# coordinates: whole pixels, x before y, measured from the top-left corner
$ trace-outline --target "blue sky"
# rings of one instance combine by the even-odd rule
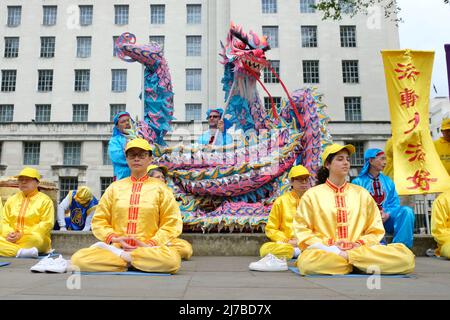
[[[444,44],[450,44],[450,4],[444,4],[444,0],[398,0],[399,5],[402,9],[399,15],[405,22],[400,24],[400,44],[402,48],[408,48],[418,50],[434,50],[436,55],[435,59],[432,84],[436,86],[438,93],[437,95],[432,88],[431,93],[432,97],[439,96],[449,96],[448,89]]]

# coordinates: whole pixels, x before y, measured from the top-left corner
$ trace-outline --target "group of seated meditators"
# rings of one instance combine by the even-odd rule
[[[382,150],[370,149],[365,154],[365,165],[359,176],[351,183],[347,182],[350,168],[350,157],[355,151],[354,146],[333,144],[325,149],[322,156],[323,165],[317,175],[318,185],[309,189],[310,173],[302,166],[295,166],[288,172],[292,189],[278,198],[273,205],[266,228],[266,235],[271,240],[260,248],[261,260],[250,264],[250,270],[267,271],[278,271],[287,270],[287,259],[297,258],[296,263],[301,274],[346,274],[357,268],[359,272],[367,272],[376,265],[382,274],[405,274],[414,271],[415,258],[412,252],[414,215],[410,208],[401,206],[392,180],[381,173],[386,163],[386,158]],[[98,241],[90,247],[79,250],[71,258],[70,263],[81,271],[96,272],[122,272],[130,268],[146,272],[175,273],[179,270],[182,259],[190,259],[193,247],[186,241],[179,238],[183,225],[179,207],[171,190],[166,184],[167,168],[152,165],[152,148],[145,139],[135,139],[126,143],[124,151],[130,175],[111,184],[98,202],[85,186],[71,191],[58,207],[58,223],[61,229],[72,230],[91,230]],[[50,232],[53,228],[55,216],[52,199],[37,190],[41,177],[37,169],[25,168],[17,176],[20,191],[8,199],[1,210],[0,256],[34,258],[51,250]],[[441,195],[434,203],[432,217],[432,230],[439,247],[436,252],[439,256],[450,258],[450,191]],[[385,231],[394,234],[391,245],[383,242]]]

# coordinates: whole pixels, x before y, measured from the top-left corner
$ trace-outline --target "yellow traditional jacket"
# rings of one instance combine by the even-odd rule
[[[363,245],[372,245],[379,244],[385,233],[380,212],[375,202],[369,192],[362,187],[347,183],[340,188],[336,186],[328,180],[326,183],[312,188],[305,193],[300,202],[299,208],[294,220],[293,227],[300,249],[304,250],[314,243],[320,243],[330,246],[339,240],[345,240],[351,242],[357,242]]]
[[[268,222],[265,228],[265,232],[267,236],[271,241],[276,242],[287,242],[294,237],[294,233],[292,227],[293,219],[296,213],[298,206],[300,202],[300,198],[295,191],[290,191],[277,198],[273,205],[269,215]]]
[[[9,198],[4,205],[0,229],[4,238],[11,232],[19,231],[24,235],[37,235],[48,241],[50,244],[50,233],[53,228],[55,218],[53,201],[46,195],[36,190],[34,193],[26,197],[24,196],[23,192],[19,192]]]
[[[157,179],[145,176],[138,180],[133,177],[126,178],[115,182],[109,186],[100,200],[92,220],[91,228],[96,238],[109,244],[113,237],[128,236],[133,237],[148,244],[155,245],[164,245],[176,238],[181,234],[183,225],[178,205],[171,190],[162,182]],[[133,240],[129,244],[134,245]]]
[[[434,142],[435,148],[445,168],[450,175],[450,143],[446,141],[442,136],[441,138],[435,141]]]
[[[436,254],[440,256],[440,250],[443,245],[450,242],[450,191],[447,191],[439,196],[434,202],[432,207],[431,228],[431,232],[434,238],[438,245],[438,249],[436,250]]]

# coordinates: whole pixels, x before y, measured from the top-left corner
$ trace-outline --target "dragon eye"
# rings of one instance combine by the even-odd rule
[[[241,41],[240,40],[236,40],[234,46],[235,44],[235,47],[241,50],[242,50],[246,49],[247,45]]]

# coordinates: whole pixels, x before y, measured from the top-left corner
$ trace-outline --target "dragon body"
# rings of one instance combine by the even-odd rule
[[[297,90],[290,94],[286,91],[287,98],[278,107],[273,103],[268,113],[262,104],[257,88],[261,72],[265,68],[272,68],[265,55],[270,48],[265,37],[260,37],[251,31],[247,35],[240,26],[232,24],[221,53],[224,67],[223,86],[226,107],[225,116],[235,127],[237,133],[233,144],[225,146],[181,145],[167,147],[163,139],[165,134],[171,130],[170,124],[173,119],[173,95],[168,66],[157,44],[142,46],[136,45],[134,36],[127,34],[121,36],[116,44],[119,56],[126,61],[137,61],[145,66],[145,121],[134,121],[133,136],[143,137],[154,144],[155,162],[169,168],[169,184],[179,202],[185,226],[194,230],[255,230],[264,229],[273,201],[289,188],[288,173],[293,165],[301,164],[314,174],[319,169],[322,147],[332,141],[327,128],[328,118],[325,113],[325,106],[321,101],[321,96],[312,88]]]

